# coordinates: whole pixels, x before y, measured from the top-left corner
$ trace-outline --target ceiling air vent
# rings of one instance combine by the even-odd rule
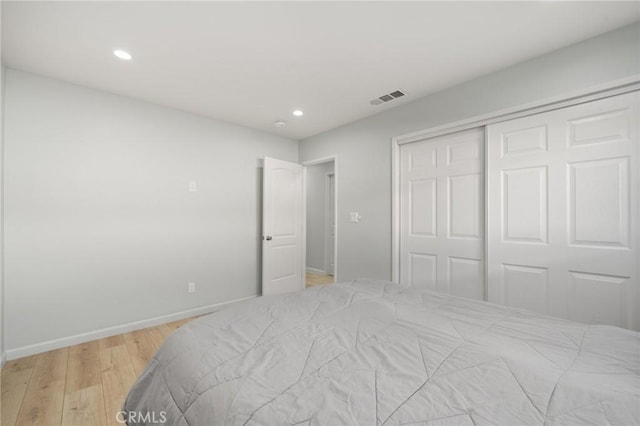
[[[386,94],[383,95],[370,101],[371,106],[372,105],[377,105],[394,100],[395,99],[405,96],[405,93],[400,90],[397,90],[390,93]]]

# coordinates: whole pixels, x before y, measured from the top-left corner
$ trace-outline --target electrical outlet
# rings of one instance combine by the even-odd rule
[[[188,285],[188,293],[195,293],[196,290],[196,286],[195,282],[189,282]]]
[[[197,186],[196,181],[189,181],[188,186],[189,193],[190,192],[196,192],[197,190]]]

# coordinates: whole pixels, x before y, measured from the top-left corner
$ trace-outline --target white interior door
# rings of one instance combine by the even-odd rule
[[[326,218],[327,226],[326,249],[326,269],[327,274],[333,276],[335,268],[335,188],[335,174],[331,173],[327,175],[327,200],[326,204],[327,208],[327,220]]]
[[[638,329],[640,325],[638,318],[639,219],[638,202],[638,92],[627,94],[488,126],[488,267],[489,301],[589,323],[599,323]]]
[[[262,256],[263,264],[262,295],[268,295],[296,291],[304,288],[303,239],[303,166],[295,163],[265,157],[264,162],[263,189],[263,247]]]
[[[400,282],[406,285],[424,287],[468,298],[485,299],[484,268],[484,130],[480,128],[402,145],[400,151]]]

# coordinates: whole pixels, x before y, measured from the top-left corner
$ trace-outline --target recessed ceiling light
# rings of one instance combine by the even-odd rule
[[[293,115],[299,117],[303,115],[304,114],[303,111],[299,110],[294,110],[293,113]]]
[[[277,127],[281,128],[286,126],[286,123],[282,121],[276,121],[275,123],[274,121],[274,126]]]
[[[119,49],[117,49],[113,51],[113,54],[117,57],[124,60],[131,60],[132,58],[131,54],[126,51]]]

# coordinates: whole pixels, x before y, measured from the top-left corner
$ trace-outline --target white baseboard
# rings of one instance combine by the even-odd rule
[[[3,352],[0,356],[0,368],[2,368],[7,360],[7,356],[6,352]]]
[[[319,269],[308,267],[306,267],[306,272],[311,273],[326,275],[327,275],[326,271]]]
[[[7,350],[2,356],[2,364],[6,360],[11,360],[69,346],[75,345],[103,338],[151,327],[174,321],[199,315],[208,314],[237,303],[257,297],[258,296],[249,296],[228,301],[187,310],[143,320],[132,322],[125,324],[57,339],[51,340],[14,349]]]

